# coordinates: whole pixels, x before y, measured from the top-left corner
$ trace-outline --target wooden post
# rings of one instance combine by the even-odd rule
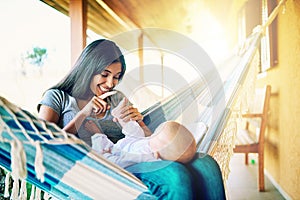
[[[161,51],[161,80],[162,88],[161,86],[162,90],[162,95],[161,93],[163,99],[164,97],[164,55]]]
[[[86,35],[87,25],[87,0],[70,0],[69,9],[69,14],[71,22],[71,65],[72,67],[75,63],[78,57],[86,45],[86,41],[87,33]]]
[[[143,55],[144,57],[143,52],[143,33],[141,33],[138,39],[138,47],[139,63],[140,67],[139,69],[140,79],[140,83],[143,84],[144,82],[144,59]]]

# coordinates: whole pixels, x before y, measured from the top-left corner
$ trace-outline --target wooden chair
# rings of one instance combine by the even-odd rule
[[[242,117],[245,121],[245,129],[239,130],[237,134],[236,145],[235,143],[234,153],[245,153],[245,164],[248,165],[248,153],[258,153],[258,181],[259,191],[265,191],[264,176],[264,137],[265,131],[267,124],[269,105],[271,90],[271,86],[267,85],[265,88],[256,89],[255,94],[255,98],[247,113],[242,115]]]

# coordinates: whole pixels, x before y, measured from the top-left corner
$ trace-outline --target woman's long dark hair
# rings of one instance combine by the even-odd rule
[[[126,68],[125,60],[123,55],[120,49],[114,42],[104,39],[100,39],[93,42],[88,45],[82,52],[69,74],[63,78],[60,82],[50,89],[58,89],[63,91],[76,98],[83,99],[89,98],[92,94],[90,87],[90,83],[94,75],[99,74],[108,66],[116,62],[120,62],[122,66],[121,72],[119,80],[120,81],[124,75]]]

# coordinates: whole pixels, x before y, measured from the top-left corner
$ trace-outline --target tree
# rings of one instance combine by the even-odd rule
[[[40,67],[44,65],[44,62],[47,56],[47,49],[45,48],[35,47],[31,50],[33,51],[28,51],[26,56],[25,59],[28,59],[30,63],[31,64],[35,65],[39,67]]]

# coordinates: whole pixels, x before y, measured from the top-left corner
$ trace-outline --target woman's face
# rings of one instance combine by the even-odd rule
[[[98,74],[93,77],[90,84],[91,91],[97,96],[98,96],[107,92],[111,90],[118,84],[121,72],[121,63],[119,62],[115,62],[117,63],[112,63],[112,64],[105,68],[106,69],[99,74]]]

